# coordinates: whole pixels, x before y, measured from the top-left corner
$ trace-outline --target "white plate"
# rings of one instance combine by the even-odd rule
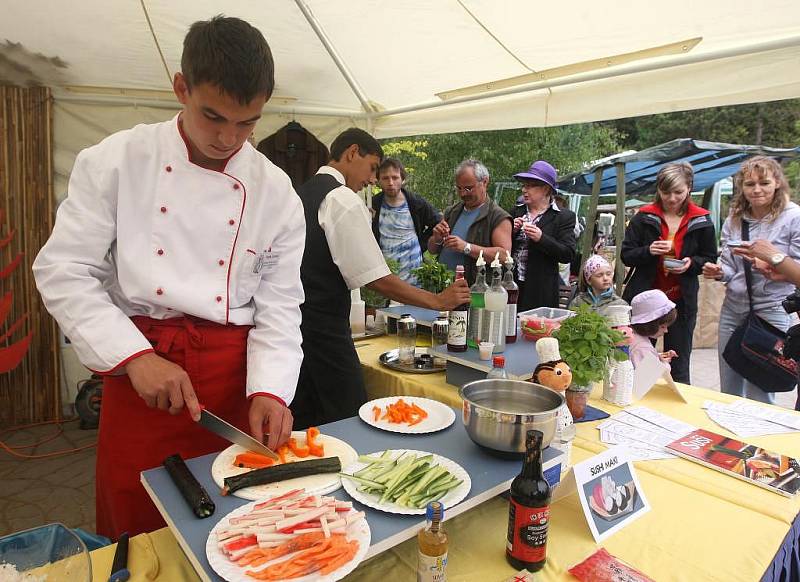
[[[380,495],[358,491],[358,483],[345,477],[342,481],[345,491],[355,500],[371,508],[390,513],[406,515],[422,515],[426,513],[426,508],[410,508],[390,503],[380,503]],[[446,509],[451,507],[462,501],[468,494],[471,488],[471,480],[467,472],[458,464],[448,458],[433,454],[433,464],[442,466],[462,482],[459,486],[451,490],[440,500]],[[415,454],[419,456],[431,454],[423,451],[405,449],[389,450],[392,459],[395,459],[401,455],[407,453]],[[352,474],[367,466],[367,463],[357,462],[343,469],[345,473]],[[381,456],[384,451],[379,451],[368,455],[375,457]]]
[[[335,473],[322,473],[322,474],[306,476],[263,485],[243,488],[232,494],[238,497],[249,500],[261,499],[288,492],[293,489],[304,488],[307,494],[326,494],[341,488],[341,478]],[[231,445],[217,456],[212,465],[212,477],[217,485],[222,488],[224,484],[224,478],[244,473],[252,469],[234,467],[235,457],[247,450],[238,445]],[[358,454],[350,445],[339,439],[326,435],[320,434],[317,440],[324,445],[326,457],[339,456],[342,468],[357,460]],[[301,444],[305,444],[305,431],[295,431],[291,434]],[[319,458],[311,456],[304,459],[299,459],[290,453],[287,458],[297,460],[306,460]]]
[[[243,567],[231,561],[222,553],[217,544],[217,531],[222,527],[227,527],[230,518],[237,517],[251,511],[255,504],[256,500],[232,511],[221,519],[214,527],[209,534],[206,546],[206,555],[209,563],[216,573],[229,582],[254,582],[255,579],[244,573],[252,568],[248,567]],[[359,541],[359,548],[353,559],[336,570],[326,575],[313,574],[291,579],[291,582],[332,582],[342,578],[354,570],[364,558],[369,548],[371,540],[371,531],[365,518],[347,529],[347,539]],[[255,569],[259,570],[289,558],[284,556]],[[352,508],[349,513],[356,511]]]
[[[456,415],[452,408],[440,402],[431,399],[409,396],[393,396],[370,401],[362,405],[359,410],[359,417],[367,424],[386,431],[407,434],[425,434],[442,430],[450,426],[455,421]],[[373,406],[380,407],[382,416],[387,406],[394,403],[401,399],[410,404],[414,403],[428,413],[428,417],[416,425],[410,426],[406,424],[391,423],[387,420],[374,421]]]

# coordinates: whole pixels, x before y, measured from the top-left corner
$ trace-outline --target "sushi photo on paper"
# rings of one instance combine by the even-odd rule
[[[649,511],[650,507],[642,490],[634,469],[627,457],[627,452],[624,446],[612,448],[575,466],[575,474],[583,510],[595,541],[599,542],[615,533],[642,515]]]

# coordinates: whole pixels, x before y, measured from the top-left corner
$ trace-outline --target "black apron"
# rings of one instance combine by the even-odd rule
[[[337,266],[332,259],[325,234],[318,222],[318,209],[328,193],[341,185],[332,175],[317,174],[297,190],[304,206],[306,225],[306,243],[301,269],[301,277],[306,297],[301,309],[303,318],[301,326],[304,357],[300,372],[296,394],[290,406],[294,417],[294,429],[299,430],[353,416],[367,399],[361,366],[352,338],[349,324],[350,292]]]

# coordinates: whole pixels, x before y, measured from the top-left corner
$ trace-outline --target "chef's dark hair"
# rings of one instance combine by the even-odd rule
[[[261,94],[270,97],[274,89],[274,62],[269,45],[260,31],[241,19],[219,15],[207,21],[199,21],[192,24],[184,40],[181,62],[181,69],[190,90],[194,86],[206,83],[217,86],[226,94],[237,99],[240,104],[245,105]]]
[[[336,161],[340,160],[344,152],[352,145],[357,144],[360,156],[375,155],[381,160],[383,160],[384,154],[382,148],[375,138],[365,131],[358,128],[349,128],[336,137],[331,145],[330,151],[331,159]]]

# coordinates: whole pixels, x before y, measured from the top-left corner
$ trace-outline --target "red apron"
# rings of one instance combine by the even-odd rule
[[[105,377],[98,438],[96,476],[96,532],[116,540],[122,532],[129,532],[131,536],[163,527],[165,523],[140,482],[140,472],[160,465],[167,456],[178,453],[185,459],[199,456],[224,449],[229,443],[196,424],[187,414],[173,415],[156,408],[149,408],[133,388],[127,375]],[[247,338],[251,326],[223,325],[188,317],[160,320],[137,316],[131,319],[153,345],[157,354],[181,366],[187,371],[199,401],[211,411],[249,433],[248,413],[249,407],[245,394]]]

